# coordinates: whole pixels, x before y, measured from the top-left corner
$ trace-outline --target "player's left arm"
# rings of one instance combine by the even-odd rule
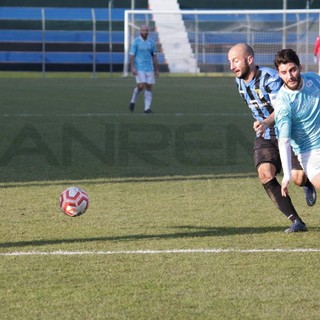
[[[158,77],[159,75],[159,66],[158,62],[157,55],[154,51],[154,53],[152,53],[152,58],[154,70],[155,76]]]
[[[152,41],[152,45],[150,53],[151,55],[152,61],[155,77],[159,77],[159,66],[158,62],[157,53],[156,45],[154,41]]]

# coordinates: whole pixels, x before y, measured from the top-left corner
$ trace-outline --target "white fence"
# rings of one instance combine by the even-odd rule
[[[175,20],[182,16],[186,33],[198,65],[190,73],[210,73],[220,72],[225,73],[230,71],[227,59],[227,52],[232,45],[241,42],[245,42],[253,46],[256,53],[256,62],[262,65],[273,66],[273,59],[276,52],[283,48],[293,48],[299,55],[305,71],[318,71],[318,66],[313,61],[313,51],[316,38],[320,33],[320,10],[310,10],[304,9],[302,10],[192,10],[168,11],[132,10],[125,10],[124,33],[124,76],[128,75],[128,53],[131,42],[139,33],[140,24],[147,24],[150,28],[150,35],[157,43],[159,53],[158,57],[163,69],[173,72],[165,56],[172,56],[175,52],[169,52],[162,44],[162,36],[158,31],[157,17],[161,16],[161,24],[167,18],[167,30],[172,41],[177,41],[178,32],[175,28]],[[176,54],[180,54],[177,50]]]

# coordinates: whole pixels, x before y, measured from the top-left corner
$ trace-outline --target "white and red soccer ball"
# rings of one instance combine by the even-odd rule
[[[59,198],[60,206],[61,210],[67,215],[71,217],[74,217],[79,216],[86,212],[88,208],[89,203],[89,199],[88,195],[83,189],[73,186],[68,188],[61,193]]]

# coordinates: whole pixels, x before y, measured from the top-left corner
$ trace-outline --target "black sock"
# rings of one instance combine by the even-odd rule
[[[304,186],[309,188],[313,186],[309,179],[307,179],[305,184],[304,185]]]
[[[275,178],[263,185],[268,195],[273,202],[282,213],[289,219],[293,222],[297,220],[302,222],[293,205],[289,196],[283,197],[281,193],[281,187],[279,183],[276,178]]]

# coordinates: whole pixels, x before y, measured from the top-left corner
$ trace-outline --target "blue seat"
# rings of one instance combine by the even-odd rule
[[[77,20],[87,20],[92,21],[92,10],[94,11],[95,17],[97,21],[105,21],[109,16],[109,10],[101,8],[50,8],[28,7],[0,7],[0,20],[42,20],[42,14],[44,14],[46,20],[68,20],[72,21]],[[112,21],[124,21],[124,8],[113,8],[111,14]]]

